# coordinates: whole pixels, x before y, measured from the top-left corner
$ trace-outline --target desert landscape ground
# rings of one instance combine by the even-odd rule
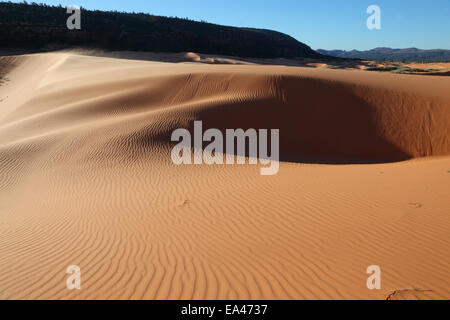
[[[322,63],[298,66],[234,60],[228,57],[204,57],[191,53],[177,57],[141,59],[135,55],[110,56],[61,52],[1,57],[0,88],[0,299],[450,299],[450,232],[450,77],[361,71],[353,67],[329,68]],[[195,119],[212,128],[280,128],[280,172],[273,176],[261,176],[255,165],[174,166],[170,157],[172,130],[191,127]],[[82,290],[66,289],[66,267],[78,264],[82,273]],[[382,290],[368,290],[366,268],[371,265],[379,265],[382,271]]]

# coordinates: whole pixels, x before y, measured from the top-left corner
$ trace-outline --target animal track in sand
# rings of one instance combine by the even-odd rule
[[[182,204],[181,206],[185,206],[190,204],[192,202],[189,200],[185,200]]]
[[[413,288],[411,289],[402,289],[390,291],[387,295],[385,300],[392,300],[392,298],[396,295],[401,295],[402,293],[413,292],[430,292],[434,291],[430,289],[417,288]]]

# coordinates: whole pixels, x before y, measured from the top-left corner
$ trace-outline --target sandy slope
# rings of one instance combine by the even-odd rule
[[[230,298],[275,299],[355,298],[360,299],[435,299],[450,298],[450,196],[450,78],[274,66],[175,64],[54,53],[3,59],[1,65],[18,65],[7,75],[9,80],[0,86],[0,298],[65,298],[226,299]],[[203,120],[205,127],[228,128],[280,128],[282,162],[278,176],[260,176],[256,166],[174,166],[170,159],[170,133],[177,127],[191,128],[193,120]],[[82,290],[68,291],[65,286],[67,265],[80,265],[82,273]],[[366,289],[366,267],[374,264],[382,268],[382,290]]]

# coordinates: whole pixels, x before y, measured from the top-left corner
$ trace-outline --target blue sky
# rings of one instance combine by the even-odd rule
[[[316,49],[354,49],[365,50],[381,46],[397,48],[416,47],[423,49],[441,48],[450,50],[450,0],[310,0],[197,0],[193,1],[179,0],[67,0],[35,1],[50,4],[77,5],[90,9],[100,9],[143,12],[157,15],[186,17],[226,25],[272,29],[286,33]],[[381,30],[367,30],[366,21],[369,16],[366,12],[367,7],[374,4],[381,8]]]

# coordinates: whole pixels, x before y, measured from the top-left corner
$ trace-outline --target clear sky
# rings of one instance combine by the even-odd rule
[[[100,0],[55,0],[45,1],[35,0],[35,2],[42,2],[55,5],[78,5],[88,9],[102,9],[135,12],[142,12],[158,15],[185,17],[196,20],[204,20],[214,23],[234,26],[272,29],[286,33],[316,49],[354,49],[365,50],[377,47],[387,47],[398,48],[417,47],[423,49],[450,49],[450,0],[259,0]],[[381,30],[368,30],[366,23],[369,16],[366,12],[367,7],[374,4],[381,8]]]

